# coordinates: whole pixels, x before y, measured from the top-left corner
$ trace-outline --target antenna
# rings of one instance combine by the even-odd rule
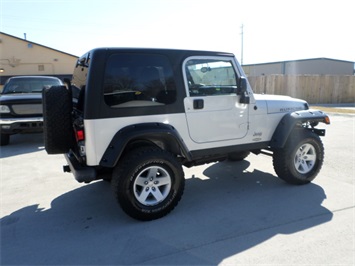
[[[245,25],[241,24],[241,65],[243,65],[243,47],[244,45],[243,46],[244,40],[243,42],[244,36],[244,26]]]

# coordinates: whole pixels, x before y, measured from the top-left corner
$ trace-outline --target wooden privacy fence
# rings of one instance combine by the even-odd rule
[[[350,76],[346,75],[342,76],[336,75],[269,75],[265,76],[255,76],[247,77],[255,93],[285,95],[306,100],[309,104],[342,103],[355,103],[355,76]]]

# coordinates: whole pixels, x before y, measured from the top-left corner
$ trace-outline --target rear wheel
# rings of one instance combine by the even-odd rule
[[[274,151],[273,158],[273,163],[275,171],[280,178],[288,183],[301,185],[302,184],[306,184],[312,181],[317,175],[322,167],[324,156],[324,147],[318,135],[308,130],[294,130],[286,143],[285,147],[282,149]]]
[[[136,149],[127,154],[123,160],[117,166],[114,171],[112,181],[112,186],[118,202],[126,213],[130,216],[136,219],[146,221],[161,218],[173,210],[181,198],[184,188],[184,175],[181,164],[177,160],[174,155],[158,148],[152,147],[145,147]]]
[[[48,89],[43,89],[43,103],[44,131],[44,138],[45,148],[48,154],[59,154],[68,152],[70,148],[74,146],[74,137],[72,123],[72,118],[71,114],[72,110],[72,101],[70,91],[64,86],[53,86]]]

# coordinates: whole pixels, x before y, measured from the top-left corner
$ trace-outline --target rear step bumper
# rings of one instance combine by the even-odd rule
[[[68,164],[69,165],[63,166],[63,171],[66,172],[71,172],[74,176],[77,181],[81,183],[83,182],[85,183],[89,183],[97,179],[97,174],[96,170],[92,167],[88,166],[84,166],[78,162],[78,161],[74,155],[70,152],[64,155],[65,158]]]

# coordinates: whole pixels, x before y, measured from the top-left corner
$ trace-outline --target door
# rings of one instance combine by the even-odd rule
[[[247,134],[248,126],[248,109],[246,104],[239,103],[240,96],[236,92],[238,78],[234,67],[233,62],[230,58],[219,57],[191,57],[184,61],[185,81],[187,89],[187,96],[184,101],[185,110],[189,133],[192,140],[197,143],[203,143],[232,140],[242,138]]]

